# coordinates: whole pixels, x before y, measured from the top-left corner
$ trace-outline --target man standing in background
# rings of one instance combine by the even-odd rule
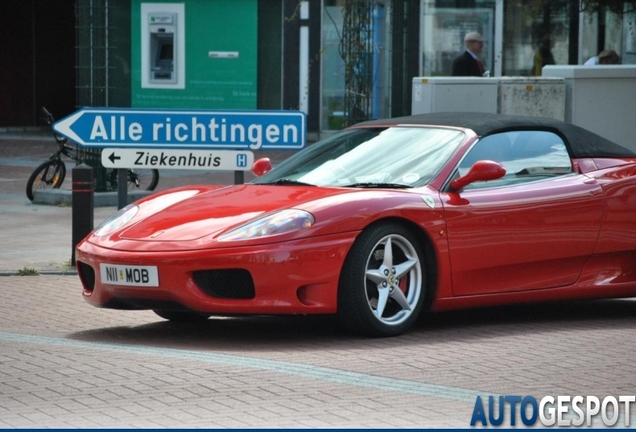
[[[475,76],[482,77],[484,74],[484,66],[478,58],[482,51],[484,40],[481,34],[475,32],[471,32],[465,35],[464,40],[465,47],[466,49],[464,53],[454,59],[452,66],[452,76]]]

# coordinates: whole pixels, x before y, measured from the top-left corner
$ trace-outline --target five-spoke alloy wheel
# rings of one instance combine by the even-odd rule
[[[391,336],[401,334],[413,324],[422,309],[426,290],[424,256],[421,246],[414,235],[405,227],[399,224],[386,222],[372,226],[361,233],[354,243],[345,261],[339,284],[338,314],[345,325],[355,332],[376,336]]]

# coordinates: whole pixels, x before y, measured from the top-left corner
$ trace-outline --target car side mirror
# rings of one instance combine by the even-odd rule
[[[271,162],[269,158],[260,158],[253,163],[251,170],[253,174],[257,177],[261,177],[271,170],[272,166]]]
[[[454,180],[449,185],[455,190],[459,190],[471,183],[478,181],[487,181],[499,179],[506,174],[505,168],[499,163],[488,160],[481,160],[474,163],[467,173],[465,175]]]

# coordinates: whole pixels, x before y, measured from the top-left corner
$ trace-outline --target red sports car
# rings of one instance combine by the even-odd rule
[[[636,153],[571,124],[550,119],[477,113],[440,113],[365,122],[339,132],[299,152],[272,169],[265,159],[257,161],[253,170],[261,176],[246,185],[196,185],[168,190],[135,202],[114,214],[77,246],[76,261],[85,299],[94,306],[119,309],[151,309],[164,318],[172,320],[206,319],[212,315],[249,314],[337,314],[345,326],[357,332],[378,336],[397,335],[407,330],[425,309],[435,310],[563,299],[636,296]]]

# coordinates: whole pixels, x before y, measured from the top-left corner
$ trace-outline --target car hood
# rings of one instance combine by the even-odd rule
[[[133,224],[119,232],[119,239],[153,241],[189,241],[216,234],[236,227],[267,213],[288,208],[301,208],[304,203],[349,192],[341,189],[331,189],[312,187],[250,185],[235,185],[214,189],[203,187],[184,189],[159,195],[140,203],[140,211]],[[179,197],[186,197],[178,201]]]
[[[228,186],[189,186],[165,191],[137,201],[138,211],[134,217],[121,228],[105,236],[90,235],[86,241],[97,246],[113,250],[142,252],[179,251],[261,245],[302,238],[322,236],[359,231],[375,220],[393,217],[415,220],[422,225],[436,229],[444,225],[443,210],[438,193],[428,188],[400,190],[382,189],[325,188],[319,187],[245,184]],[[307,211],[315,217],[315,224],[309,228],[278,235],[235,241],[217,241],[218,236],[232,229],[272,212],[293,208]]]

